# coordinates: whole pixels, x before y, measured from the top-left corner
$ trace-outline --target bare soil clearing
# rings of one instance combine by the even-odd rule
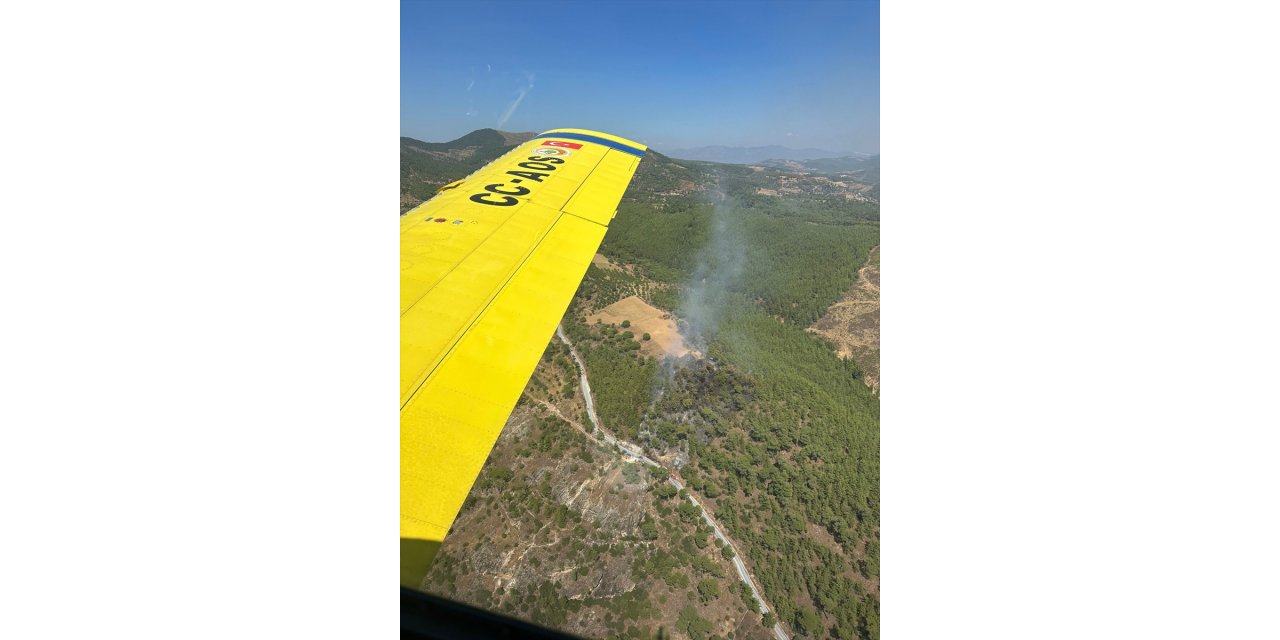
[[[870,253],[867,261],[859,271],[859,279],[851,289],[837,302],[829,307],[825,314],[808,329],[826,338],[835,345],[836,354],[843,358],[852,358],[864,374],[864,382],[875,391],[879,391],[879,349],[880,309],[879,286],[880,275],[879,248],[875,247]]]
[[[612,270],[632,272],[632,268],[629,266],[625,268],[610,261],[607,257],[597,252],[592,259],[592,263],[598,267]]]
[[[669,313],[650,305],[639,297],[633,295],[612,304],[587,317],[588,325],[600,321],[622,329],[621,325],[624,320],[630,320],[630,326],[624,329],[632,332],[640,343],[642,353],[647,356],[680,358],[692,352],[679,333],[675,320]],[[652,338],[648,341],[641,339],[646,332]]]

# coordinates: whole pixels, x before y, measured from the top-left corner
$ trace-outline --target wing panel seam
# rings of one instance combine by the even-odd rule
[[[509,285],[511,281],[524,267],[537,249],[565,215],[563,211],[559,211],[559,215],[551,222],[515,268],[510,272],[500,286],[496,287],[493,294],[486,299],[484,303],[470,319],[462,330],[457,333],[445,351],[427,371],[419,377],[411,390],[402,401],[401,410],[411,402],[421,388],[440,365],[446,361],[465,335],[470,331],[489,308],[493,302]]]

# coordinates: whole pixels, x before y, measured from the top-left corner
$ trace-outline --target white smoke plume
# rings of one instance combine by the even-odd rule
[[[682,332],[688,341],[704,353],[708,342],[715,334],[723,315],[727,292],[736,287],[743,271],[747,251],[743,223],[737,203],[720,188],[720,180],[717,175],[715,188],[710,191],[708,196],[713,208],[706,242],[697,254],[695,266],[690,278],[683,288],[683,294],[677,313],[682,323]]]

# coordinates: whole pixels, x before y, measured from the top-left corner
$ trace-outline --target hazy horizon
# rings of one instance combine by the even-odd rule
[[[874,152],[865,152],[828,148],[778,144],[734,145],[713,144],[682,147],[652,147],[661,152],[671,152],[692,151],[721,148],[728,149],[748,149],[778,147],[799,151],[820,151],[843,155],[878,155],[878,151]],[[402,133],[402,136],[423,142],[432,143],[445,143],[460,139],[471,133],[487,129],[492,129],[503,133],[514,134],[535,134],[554,129],[550,127],[524,130],[498,129],[494,127],[479,127],[460,134],[437,139],[427,139]]]
[[[528,5],[508,2],[462,3],[404,3],[401,14],[401,135],[427,141],[450,141],[482,127],[518,132],[570,127],[602,130],[662,149],[688,149],[708,146],[812,148],[845,153],[879,153],[879,71],[878,4],[859,2],[736,3],[728,13],[724,3],[559,3],[528,12]]]

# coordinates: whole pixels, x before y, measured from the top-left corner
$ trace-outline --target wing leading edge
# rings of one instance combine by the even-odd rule
[[[596,252],[646,147],[616,136],[587,130],[557,129],[536,136],[408,213],[401,222],[401,586],[418,587]]]

